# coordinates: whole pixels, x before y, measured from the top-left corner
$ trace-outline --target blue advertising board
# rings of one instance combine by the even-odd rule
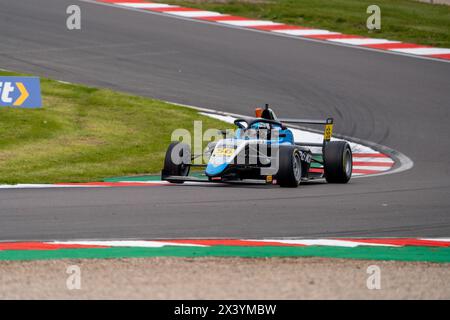
[[[34,108],[40,108],[42,105],[42,100],[40,86],[40,79],[37,77],[20,77],[0,76],[0,107]]]

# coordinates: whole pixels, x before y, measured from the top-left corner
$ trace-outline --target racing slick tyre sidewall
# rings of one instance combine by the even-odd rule
[[[347,142],[343,141],[331,141],[325,145],[323,154],[325,179],[329,183],[346,183],[350,180],[352,173],[352,152],[350,146]]]
[[[293,188],[298,187],[301,181],[302,172],[302,168],[301,157],[299,150],[295,147],[291,146],[285,146],[281,145],[279,148],[279,164],[278,173],[274,176],[278,184],[282,187],[289,187]]]
[[[191,158],[190,146],[184,143],[178,142],[172,142],[169,146],[166,152],[163,171],[166,175],[181,176],[188,176],[190,168]],[[169,182],[176,183],[184,183],[181,181],[172,181],[168,180]]]

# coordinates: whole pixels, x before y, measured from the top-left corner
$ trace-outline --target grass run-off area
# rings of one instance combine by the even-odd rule
[[[68,84],[41,78],[41,88],[43,99],[43,107],[39,109],[0,108],[0,184],[76,182],[99,181],[106,177],[160,172],[163,164],[163,158],[174,129],[183,128],[193,131],[193,120],[202,120],[203,129],[212,128],[222,128],[230,126],[219,121],[200,115],[194,110],[147,98],[74,84]],[[16,76],[16,73],[0,72],[1,76]]]
[[[158,2],[168,3],[197,8],[253,18],[268,20],[309,27],[320,28],[350,34],[394,40],[441,47],[450,48],[450,6],[444,5],[435,5],[408,0],[274,0],[162,0]],[[366,12],[369,5],[378,5],[381,10],[381,30],[369,31],[366,26],[367,18],[371,15]]]

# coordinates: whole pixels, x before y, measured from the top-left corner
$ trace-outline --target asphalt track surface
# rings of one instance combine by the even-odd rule
[[[72,0],[0,0],[0,68],[124,91],[151,97],[243,114],[251,113],[254,106],[270,102],[281,117],[335,117],[336,132],[386,145],[407,155],[414,161],[413,169],[397,174],[352,180],[348,185],[309,184],[294,190],[262,186],[217,186],[211,187],[189,186],[114,188],[0,190],[0,240],[108,238],[260,237],[309,237],[358,236],[445,237],[450,235],[450,190],[449,151],[450,64],[295,39],[200,23]],[[82,31],[67,31],[65,23],[67,6],[76,3],[82,8]]]

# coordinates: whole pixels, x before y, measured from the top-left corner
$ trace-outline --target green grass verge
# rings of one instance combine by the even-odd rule
[[[442,5],[432,5],[410,0],[359,0],[166,0],[161,2],[175,4],[253,18],[264,19],[286,23],[325,29],[350,34],[355,34],[370,37],[384,38],[440,47],[450,48],[450,6]],[[381,10],[381,30],[373,32],[366,29],[366,21],[369,16],[366,12],[368,5],[377,4]]]
[[[48,79],[41,79],[41,87],[43,99],[43,109],[0,108],[0,183],[45,183],[99,181],[106,177],[113,176],[160,172],[166,149],[170,141],[172,131],[177,128],[185,128],[192,132],[194,120],[203,120],[203,129],[212,128],[228,128],[228,124],[200,115],[193,110],[155,100],[107,90],[72,84],[66,84]],[[15,76],[20,74],[0,71],[1,76]]]
[[[160,248],[141,248],[133,247],[127,248],[119,247],[107,248],[40,250],[10,250],[0,251],[0,260],[35,260],[58,259],[101,258],[133,258],[156,257],[240,257],[251,258],[296,257],[315,257],[338,258],[372,260],[415,261],[450,263],[450,248],[416,247],[412,246],[400,247],[376,247],[364,246],[352,248],[342,247],[315,246],[301,247],[279,247],[273,246],[257,247],[224,246],[202,247],[186,247],[168,246]]]

